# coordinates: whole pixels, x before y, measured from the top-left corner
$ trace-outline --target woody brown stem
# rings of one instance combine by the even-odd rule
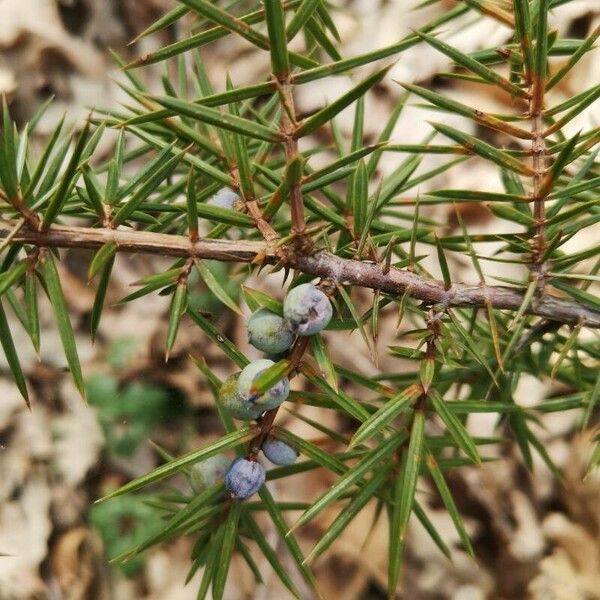
[[[40,220],[37,214],[26,205],[22,198],[18,197],[9,199],[4,191],[0,189],[0,199],[12,206],[15,210],[19,212],[27,224],[28,223],[33,229],[38,229],[40,225]]]
[[[230,164],[230,174],[240,195],[243,200],[245,208],[252,219],[256,227],[264,239],[268,242],[273,242],[279,239],[279,236],[264,216],[256,198],[247,196],[244,192],[243,187],[240,182],[240,175],[238,166],[235,164]]]
[[[534,172],[532,194],[535,224],[535,234],[533,239],[532,258],[532,276],[536,281],[538,294],[542,294],[545,286],[545,273],[544,256],[547,245],[546,234],[545,200],[548,192],[543,190],[543,185],[546,157],[546,145],[544,135],[543,112],[543,102],[545,91],[545,78],[539,74],[534,74],[532,88],[532,98],[530,104],[530,114],[532,121],[532,164]]]
[[[291,84],[290,86],[289,79],[281,83],[279,91],[282,102],[282,124],[283,130],[286,136],[285,146],[285,156],[287,165],[291,164],[298,158],[298,141],[292,136],[296,125],[295,121],[294,102]],[[292,226],[292,231],[297,237],[301,237],[305,231],[305,223],[304,208],[300,182],[290,184],[289,190]]]
[[[282,263],[304,273],[344,284],[380,290],[391,295],[407,295],[428,305],[439,304],[449,308],[486,308],[488,301],[494,309],[518,311],[523,304],[524,291],[510,287],[454,283],[446,290],[443,282],[421,276],[409,271],[392,267],[386,272],[384,265],[364,261],[342,258],[325,251],[304,254],[299,252],[282,252],[262,241],[202,239],[193,244],[187,236],[121,229],[114,230],[54,225],[42,233],[25,225],[13,238],[11,243],[32,245],[42,247],[98,249],[108,242],[114,241],[119,252],[134,252],[171,256],[213,259],[226,262],[255,263],[259,261],[269,264]],[[580,322],[589,327],[600,328],[600,311],[583,304],[554,296],[545,291],[534,303],[530,303],[527,313],[561,323],[576,324]],[[15,223],[0,223],[0,238],[4,239],[13,231]]]
[[[244,202],[249,215],[253,220],[257,228],[263,237],[268,242],[273,242],[279,239],[279,236],[270,224],[265,218],[256,199],[251,199]]]
[[[251,461],[255,459],[263,444],[269,435],[273,427],[274,421],[278,413],[280,407],[277,407],[265,413],[259,424],[260,429],[258,434],[251,442],[249,448],[248,457]],[[299,337],[291,351],[289,358],[293,369],[297,368],[309,344],[309,337]],[[295,375],[292,372],[290,379]]]

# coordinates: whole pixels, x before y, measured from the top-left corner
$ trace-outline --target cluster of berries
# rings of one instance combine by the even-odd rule
[[[265,481],[266,474],[263,466],[258,462],[239,457],[232,461],[226,456],[221,454],[209,458],[192,466],[190,473],[190,484],[195,493],[200,493],[219,482],[224,480],[227,488],[235,498],[242,499],[248,498],[257,492]],[[269,461],[278,466],[285,466],[293,464],[298,456],[296,450],[281,440],[270,437],[263,442],[262,451]]]
[[[327,295],[313,284],[307,283],[293,288],[286,296],[283,307],[283,317],[267,309],[261,308],[251,316],[248,323],[249,342],[256,348],[270,355],[279,355],[292,347],[297,336],[308,336],[316,334],[327,326],[332,317],[332,307]],[[224,408],[235,418],[241,420],[256,420],[265,412],[281,405],[289,396],[289,380],[285,377],[261,394],[253,393],[253,386],[259,375],[276,363],[271,359],[259,359],[248,364],[241,372],[234,374],[225,380],[219,392],[219,398]],[[266,472],[263,466],[254,460],[240,457],[232,462],[222,454],[192,467],[191,480],[192,486],[197,493],[223,479],[228,490],[234,498],[245,499],[257,492],[265,481]],[[262,452],[274,464],[282,466],[293,464],[297,457],[297,451],[281,440],[267,438],[262,445]]]

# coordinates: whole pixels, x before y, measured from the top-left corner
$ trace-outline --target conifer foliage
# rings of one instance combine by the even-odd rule
[[[179,473],[195,477],[189,492],[161,499],[161,484],[152,486],[165,519],[161,531],[120,558],[125,560],[177,536],[194,536],[189,578],[202,569],[198,598],[222,598],[233,555],[238,553],[259,582],[258,556],[263,556],[293,596],[301,597],[298,580],[319,595],[311,564],[332,545],[357,514],[371,501],[389,525],[388,590],[392,598],[398,588],[409,519],[418,519],[444,555],[452,552],[428,516],[419,493],[419,481],[427,479],[449,512],[465,552],[474,552],[445,476],[449,470],[482,463],[487,445],[516,442],[526,466],[532,469],[534,453],[556,470],[532,426],[538,414],[580,408],[582,425],[588,425],[600,395],[600,301],[594,291],[600,266],[600,245],[570,253],[566,243],[599,222],[599,127],[566,136],[569,123],[600,96],[600,84],[556,106],[548,105],[547,94],[594,47],[599,31],[585,39],[563,39],[547,25],[552,9],[570,0],[466,0],[395,44],[356,56],[339,56],[335,8],[326,0],[268,0],[252,2],[180,1],[139,37],[149,36],[182,19],[194,20],[193,34],[124,66],[130,105],[118,110],[97,110],[75,136],[58,124],[41,153],[31,153],[29,141],[42,112],[18,130],[4,100],[0,143],[1,263],[0,342],[20,393],[29,402],[27,384],[5,310],[13,313],[39,351],[38,295],[49,297],[71,375],[83,395],[84,377],[57,266],[63,248],[93,249],[88,276],[97,283],[90,323],[92,339],[98,330],[115,259],[127,260],[127,252],[150,253],[173,258],[168,270],[148,276],[125,303],[156,292],[172,297],[164,352],[169,356],[184,318],[228,356],[235,374],[223,383],[202,359],[195,360],[214,394],[224,433],[217,441],[183,456],[165,456],[164,464],[102,499],[132,493]],[[493,88],[514,108],[510,114],[490,114],[422,86],[400,81],[406,92],[373,144],[364,144],[365,101],[407,49],[424,43],[452,60],[450,77]],[[207,259],[227,262],[240,273],[285,270],[288,279],[279,299],[245,287],[245,300],[252,313],[251,342],[270,353],[255,367],[209,318],[188,306],[188,282],[194,270],[226,309],[240,313],[240,305],[206,264]],[[379,317],[390,312],[411,325],[401,344],[384,349],[403,366],[369,377],[334,363],[327,340],[357,329],[351,343],[365,344],[376,363]],[[202,58],[205,45],[234,35],[269,55],[271,68],[262,80],[241,88],[226,76],[221,92],[214,90]],[[475,236],[457,215],[461,235],[449,235],[418,211],[429,204],[484,203],[507,231]],[[468,12],[472,18],[491,18],[514,32],[505,45],[466,54],[445,42],[443,33]],[[497,169],[505,189],[438,189],[419,195],[417,187],[463,161],[485,160]],[[336,483],[310,502],[280,502],[271,494],[269,481],[319,469],[333,473]],[[402,144],[389,138],[408,98],[440,111],[429,138],[421,144]],[[341,75],[354,76],[354,87],[309,115],[298,115],[294,94],[296,87]],[[514,402],[514,389],[524,375],[558,380],[568,392],[527,409]],[[304,418],[294,407],[303,403],[339,412],[355,425],[351,437]],[[308,556],[301,551],[294,532],[334,507],[337,515]],[[510,141],[503,148],[444,122],[447,114],[462,116]],[[473,438],[465,424],[469,413],[497,414],[498,438]],[[146,90],[135,71],[155,62],[170,66],[162,93]],[[315,439],[298,437],[274,421],[283,405],[314,429]],[[485,266],[490,259],[520,265],[521,278],[490,283]],[[106,163],[93,158],[107,128],[118,130],[114,153]],[[476,279],[467,284],[454,280],[451,254],[471,262]],[[348,107],[354,110],[354,128],[350,145],[340,137],[335,118]],[[417,243],[438,260],[438,273],[429,273],[415,251]],[[398,163],[390,174],[377,180],[379,161],[390,152]],[[448,156],[434,171],[419,170],[424,154]],[[370,292],[370,307],[365,311],[356,300],[356,286]],[[277,547],[263,534],[265,518],[280,535]],[[323,147],[315,133],[329,132],[335,144]],[[289,43],[303,35],[306,51],[296,52]],[[296,568],[292,574],[280,554],[284,546]],[[294,391],[294,378],[304,378],[306,393]],[[600,464],[600,446],[592,455],[590,470]],[[502,244],[491,256],[485,247],[488,241]],[[345,393],[344,381],[363,392]]]

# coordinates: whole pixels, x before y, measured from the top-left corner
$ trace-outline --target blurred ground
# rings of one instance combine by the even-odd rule
[[[106,557],[119,552],[153,520],[144,504],[134,500],[95,509],[92,502],[107,490],[157,465],[159,458],[146,441],[150,437],[175,454],[205,443],[219,433],[209,392],[187,354],[203,355],[221,377],[233,368],[191,325],[182,329],[173,358],[164,366],[163,349],[168,301],[156,296],[105,311],[99,340],[92,347],[87,334],[94,291],[85,283],[89,253],[66,252],[61,272],[74,323],[78,326],[80,354],[88,377],[89,406],[83,404],[64,373],[64,361],[48,305],[41,305],[45,320],[42,355],[39,362],[16,324],[13,331],[26,368],[33,395],[33,411],[26,412],[1,360],[0,398],[0,552],[10,556],[0,557],[0,600],[192,600],[196,592],[195,581],[184,587],[191,543],[188,539],[149,552],[146,559],[123,570],[108,564]],[[545,447],[564,473],[559,483],[541,462],[531,476],[522,466],[517,453],[510,445],[500,447],[497,462],[481,469],[456,472],[449,481],[472,534],[478,563],[457,550],[452,563],[443,559],[420,526],[411,526],[400,597],[410,600],[481,600],[485,599],[590,600],[600,598],[600,475],[581,479],[589,453],[591,434],[577,430],[577,414],[561,413],[543,418]],[[177,29],[127,48],[126,44],[172,4],[167,0],[0,0],[0,93],[8,94],[13,114],[24,121],[49,95],[57,98],[41,124],[47,132],[65,110],[71,123],[82,122],[92,105],[114,106],[125,98],[110,79],[121,77],[106,49],[111,47],[131,59],[185,33]],[[372,600],[383,598],[387,530],[381,521],[363,546],[374,512],[368,506],[316,568],[325,598]],[[343,40],[342,55],[351,55],[392,43],[454,2],[448,1],[419,12],[408,12],[406,0],[358,0],[342,3],[337,19]],[[438,85],[431,77],[448,66],[443,56],[421,46],[404,53],[367,108],[367,140],[378,134],[402,89],[392,79]],[[224,86],[223,73],[228,70],[237,85],[256,81],[265,70],[267,56],[229,40],[210,46],[204,53],[216,87]],[[583,37],[600,24],[598,0],[582,0],[554,11],[551,25],[572,37]],[[112,305],[131,290],[130,283],[167,265],[158,258],[130,257],[118,259],[107,302]],[[507,31],[491,22],[466,20],[449,41],[468,52],[507,40]],[[282,599],[287,597],[265,566],[266,585],[256,590],[244,568],[236,568],[227,590],[227,599]],[[329,335],[329,344],[336,361],[367,374],[376,372],[358,335]],[[554,91],[552,100],[557,102],[598,83],[599,51],[595,51]],[[337,77],[298,90],[298,109],[309,112],[350,85],[350,79]],[[485,179],[493,190],[499,183],[485,165],[472,161],[440,177],[438,187],[468,186]],[[399,122],[394,139],[404,143],[419,143],[426,135],[427,110],[409,105]],[[272,490],[282,499],[313,498],[330,481],[320,472],[294,486],[277,484]],[[504,99],[464,85],[444,90],[483,109],[505,110]],[[421,493],[435,522],[449,543],[457,542],[451,521],[425,483]],[[556,384],[529,379],[517,390],[518,401],[532,403],[561,391]],[[223,311],[215,319],[221,330],[246,349],[243,323]],[[485,208],[464,209],[463,215],[474,230],[493,231],[496,224]],[[328,512],[300,536],[307,550],[335,513]],[[478,414],[468,425],[479,435],[492,435],[494,422]],[[280,296],[280,279],[274,275],[249,284]],[[218,308],[199,283],[193,299],[204,311]],[[572,124],[572,133],[600,118],[597,106]],[[456,258],[452,267],[460,280],[471,278],[467,263]],[[454,217],[438,210],[429,214],[452,230]],[[586,247],[599,230],[589,230],[571,243]],[[159,80],[160,69],[149,68],[140,73],[153,86]],[[331,417],[311,408],[305,414],[326,423]],[[490,275],[515,275],[499,262]],[[351,111],[339,121],[345,134],[351,129]],[[388,154],[381,170],[388,171],[399,158]],[[314,432],[296,421],[289,426],[312,437]],[[432,158],[422,168],[431,168],[440,158]],[[330,422],[343,432],[346,423]],[[104,152],[112,151],[108,136]]]

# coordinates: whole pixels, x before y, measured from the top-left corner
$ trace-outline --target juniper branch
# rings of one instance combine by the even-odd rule
[[[98,249],[108,242],[115,242],[119,252],[155,254],[165,256],[204,258],[227,262],[281,264],[310,275],[346,284],[379,290],[392,295],[401,295],[406,292],[411,297],[428,305],[440,304],[449,308],[485,308],[489,304],[496,309],[518,311],[523,304],[524,291],[511,287],[454,283],[447,291],[443,282],[421,276],[406,270],[390,268],[387,272],[384,265],[339,257],[323,250],[307,254],[259,241],[202,239],[192,243],[187,236],[121,229],[115,230],[56,225],[43,232],[25,226],[14,235],[14,222],[2,222],[0,226],[0,238],[4,239],[13,234],[11,244],[29,244],[42,247]],[[600,329],[600,311],[579,302],[563,299],[545,292],[532,302],[526,312],[558,323],[579,324]]]
[[[40,222],[37,214],[28,207],[20,196],[16,196],[11,198],[8,197],[4,190],[0,189],[0,199],[11,205],[15,210],[21,214],[23,219],[33,227],[37,228]]]
[[[532,153],[533,157],[532,164],[534,171],[532,197],[534,206],[535,234],[533,239],[532,260],[532,275],[536,279],[538,295],[543,293],[545,284],[545,272],[544,257],[547,244],[546,237],[546,220],[545,201],[549,190],[545,190],[543,184],[546,159],[546,142],[544,136],[543,110],[547,77],[546,57],[547,13],[540,10],[538,33],[535,51],[535,65],[533,71],[529,76],[531,80],[529,111],[532,124]]]

